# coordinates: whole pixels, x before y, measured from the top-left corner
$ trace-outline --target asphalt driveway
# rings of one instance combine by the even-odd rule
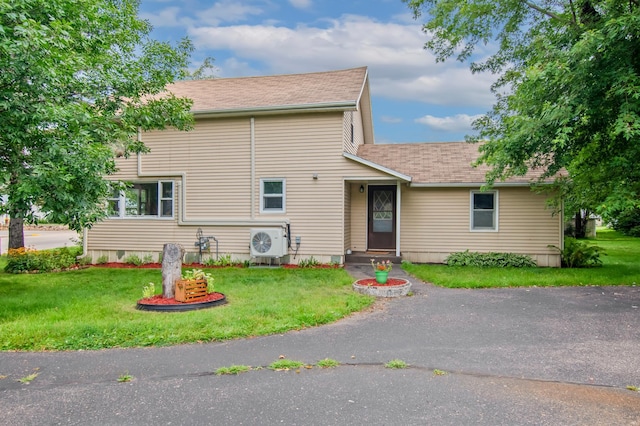
[[[155,348],[50,353],[0,353],[0,408],[2,424],[155,424],[418,425],[523,425],[527,424],[570,425],[640,425],[640,393],[626,388],[640,385],[640,287],[599,287],[456,290],[438,288],[413,279],[414,296],[378,302],[374,308],[333,324],[279,335],[217,343]],[[333,369],[317,368],[278,372],[263,368],[282,356],[311,364],[328,357],[343,364]],[[212,371],[230,365],[263,366],[238,376],[216,376]],[[390,359],[401,359],[410,365],[408,369],[393,370],[383,367]],[[39,375],[28,385],[17,380],[35,371]],[[125,373],[135,378],[126,384],[117,381]],[[364,270],[350,266],[350,271],[357,278]],[[402,271],[393,270],[392,275],[402,276]]]

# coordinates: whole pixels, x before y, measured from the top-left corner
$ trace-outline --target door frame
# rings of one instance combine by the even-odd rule
[[[399,194],[399,189],[397,185],[391,184],[369,184],[367,187],[367,250],[393,251],[397,254],[398,241],[397,241],[399,206],[398,208]],[[373,197],[376,190],[392,191],[392,230],[389,235],[377,238],[378,242],[374,236],[373,225]]]

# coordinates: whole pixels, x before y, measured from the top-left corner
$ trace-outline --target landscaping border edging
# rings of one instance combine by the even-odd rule
[[[165,312],[182,312],[203,309],[210,308],[226,304],[227,303],[226,296],[224,296],[220,299],[204,302],[182,303],[179,304],[163,305],[136,303],[136,309],[144,311]]]
[[[377,297],[397,297],[406,296],[410,291],[412,283],[405,279],[398,279],[404,281],[404,284],[394,285],[390,285],[380,286],[359,284],[359,279],[352,284],[352,287],[356,292]]]

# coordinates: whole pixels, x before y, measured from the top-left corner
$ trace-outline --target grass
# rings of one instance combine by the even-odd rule
[[[607,229],[599,229],[595,240],[589,240],[603,249],[606,255],[602,256],[603,266],[596,268],[573,269],[563,268],[495,268],[467,267],[451,267],[444,265],[426,265],[404,264],[403,269],[422,280],[439,286],[451,288],[477,288],[538,286],[633,285],[640,284],[640,238],[627,237],[615,231]]]
[[[320,360],[318,361],[316,365],[321,368],[335,368],[339,366],[341,364],[336,360],[328,358],[324,358],[326,359]]]
[[[268,366],[269,369],[276,371],[288,371],[294,369],[299,369],[305,365],[303,362],[299,361],[284,359],[280,359],[275,361]]]
[[[157,269],[115,269],[95,268],[56,273],[15,275],[0,272],[0,351],[17,350],[30,351],[96,349],[122,347],[164,346],[185,343],[218,341],[230,339],[278,333],[332,322],[371,305],[375,299],[352,292],[350,286],[353,280],[343,269],[285,269],[227,268],[211,270],[215,280],[215,290],[225,294],[229,303],[217,308],[178,313],[143,312],[135,309],[136,301],[142,297],[142,288],[150,282],[156,282],[156,292],[161,293],[161,271]],[[0,271],[4,268],[5,258],[0,258]]]
[[[233,365],[229,367],[221,367],[217,369],[216,368],[215,374],[218,375],[239,375],[239,374],[247,372],[251,370],[251,366],[241,365]]]
[[[123,374],[118,377],[117,381],[121,383],[131,382],[134,378],[132,375],[128,374]]]
[[[394,369],[404,369],[408,367],[408,364],[402,360],[398,359],[395,359],[391,360],[385,364],[385,368]]]

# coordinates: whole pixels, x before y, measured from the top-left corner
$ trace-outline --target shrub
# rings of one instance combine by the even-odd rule
[[[560,252],[563,267],[574,268],[596,267],[602,265],[600,254],[604,254],[604,250],[598,246],[588,244],[571,237],[566,237],[564,240],[564,250],[552,245],[548,247],[554,248]]]
[[[9,249],[7,256],[7,264],[4,271],[11,273],[40,272],[47,272],[68,269],[77,264],[76,255],[77,250],[73,251],[66,247],[52,250],[43,250],[39,251],[25,247],[17,249]]]
[[[143,264],[143,260],[138,256],[134,254],[131,254],[124,259],[125,261],[125,263],[132,264],[136,266],[139,266]]]
[[[628,236],[640,237],[640,208],[633,209],[629,209],[624,211],[619,214],[616,220],[612,221],[612,225],[614,229],[619,231]]]
[[[467,251],[463,252],[452,253],[445,259],[445,263],[450,266],[467,266],[490,267],[537,267],[536,263],[530,256],[512,253],[499,253],[491,252],[487,253],[471,252]]]

